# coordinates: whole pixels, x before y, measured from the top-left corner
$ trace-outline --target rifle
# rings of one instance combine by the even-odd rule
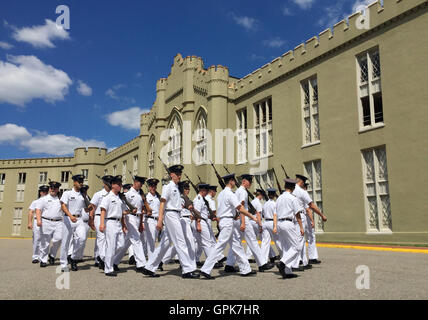
[[[278,189],[281,195],[282,193],[283,192],[277,176],[274,167],[272,170],[274,174],[276,181]]]
[[[202,183],[202,180],[200,176],[198,174],[197,176],[199,180],[199,183]]]
[[[287,179],[289,179],[290,178],[287,173],[283,165],[281,165],[282,168]]]
[[[202,197],[207,208],[209,212],[209,218],[211,219],[215,216],[210,207],[208,201],[204,198],[206,197]],[[191,181],[187,174],[185,174],[186,179],[189,181],[195,191],[196,195],[200,194],[199,193],[197,186]]]
[[[149,205],[145,195],[142,189],[142,187],[139,191],[139,193],[142,199],[146,209],[147,213],[148,214],[150,215],[152,214],[150,213],[150,214],[148,213],[151,212],[151,210],[150,206]],[[131,171],[129,169],[129,172],[133,180],[134,181],[135,181],[135,177]]]
[[[132,212],[137,209],[130,203],[129,202],[126,197],[124,193],[120,192],[119,191],[118,195],[121,200],[128,208],[131,212]],[[96,175],[97,177],[98,178],[102,180],[102,178],[100,176]],[[111,186],[109,183],[109,187],[111,188]]]
[[[262,190],[263,196],[266,202],[267,201],[269,200],[269,199],[266,192],[262,187],[260,183],[258,178],[255,178],[261,190]]]
[[[221,187],[223,188],[221,189],[225,189],[226,186],[223,180],[220,176],[215,167],[213,163],[211,161],[211,166],[212,166],[215,172],[215,174]]]

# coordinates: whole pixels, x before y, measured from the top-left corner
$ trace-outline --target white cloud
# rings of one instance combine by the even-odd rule
[[[245,16],[237,16],[232,12],[230,14],[234,21],[239,25],[243,27],[248,31],[253,31],[257,29],[257,25],[258,23],[257,19]]]
[[[283,6],[282,10],[282,14],[285,16],[289,16],[293,15],[292,11],[286,6]]]
[[[263,45],[268,46],[266,47],[277,48],[283,47],[286,43],[287,42],[279,37],[276,37],[266,40],[263,41]]]
[[[78,80],[78,85],[77,89],[78,93],[84,96],[91,96],[92,94],[92,88],[82,81],[80,80]]]
[[[57,39],[60,40],[65,40],[70,39],[69,33],[61,26],[57,25],[54,21],[47,19],[45,21],[45,25],[38,26],[26,27],[20,29],[13,27],[14,29],[13,37],[16,41],[29,43],[35,47],[40,48],[45,47],[52,48],[56,47],[52,41]]]
[[[123,102],[127,104],[135,104],[136,102],[135,98],[123,96],[118,96],[117,91],[120,89],[125,88],[128,86],[124,84],[117,84],[110,88],[105,92],[106,96],[107,96],[114,100]]]
[[[365,11],[367,5],[371,3],[375,2],[375,0],[355,0],[350,9],[345,8],[345,2],[343,1],[337,1],[335,5],[324,7],[324,15],[319,19],[318,24],[326,28],[328,27],[332,27],[338,22],[344,19],[346,19],[352,14],[358,11]]]
[[[9,103],[15,105],[22,106],[34,99],[42,99],[47,102],[52,103],[58,100],[63,100],[68,91],[68,87],[72,84],[72,81],[66,73],[51,66],[45,64],[35,56],[17,56],[7,55],[7,61],[4,62],[0,60],[0,103]]]
[[[140,118],[141,114],[147,112],[147,110],[141,109],[138,107],[134,107],[121,111],[117,111],[107,115],[106,118],[110,125],[115,126],[119,126],[125,129],[130,130],[140,130]]]
[[[14,46],[6,42],[4,42],[0,41],[0,48],[5,49],[3,50],[8,50],[14,47]]]
[[[315,1],[316,0],[293,0],[295,4],[299,6],[301,9],[305,10],[310,9]]]
[[[0,144],[10,144],[25,149],[32,154],[44,154],[57,156],[61,156],[73,154],[74,149],[80,147],[95,147],[106,148],[106,143],[92,139],[88,140],[84,140],[80,138],[72,136],[68,136],[61,134],[50,135],[45,132],[39,132],[33,135],[24,127],[9,123],[4,125],[0,125]]]

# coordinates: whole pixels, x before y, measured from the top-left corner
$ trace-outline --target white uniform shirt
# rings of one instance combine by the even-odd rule
[[[265,219],[272,219],[273,221],[274,214],[276,211],[276,203],[274,200],[270,199],[264,204],[263,209],[263,215]]]
[[[216,203],[214,199],[213,199],[211,195],[208,194],[205,198],[208,202],[211,210],[214,211],[216,211]]]
[[[262,213],[263,209],[263,206],[260,200],[256,196],[251,202],[251,203],[257,212]]]
[[[37,198],[39,199],[34,200],[29,207],[29,210],[33,210],[33,212],[36,208],[36,206],[37,202],[42,198]]]
[[[137,210],[136,214],[141,214],[142,212],[143,201],[141,196],[138,191],[131,187],[127,193],[125,194],[126,198],[130,204],[132,204]]]
[[[36,204],[36,209],[41,210],[41,216],[48,219],[52,219],[56,220],[62,218],[64,214],[61,208],[61,204],[59,199],[57,196],[53,198],[50,194],[38,200]]]
[[[207,207],[203,198],[200,194],[198,194],[193,201],[193,205],[196,210],[200,213],[202,218],[206,220],[209,218],[209,212]]]
[[[83,197],[81,193],[80,192],[76,192],[73,187],[73,190],[65,191],[60,200],[61,202],[65,204],[72,215],[81,215],[82,208],[85,208],[85,202]]]
[[[127,208],[118,195],[115,195],[112,191],[101,201],[100,208],[106,209],[106,218],[108,218],[121,219],[122,217],[123,212],[127,210]]]
[[[182,208],[182,204],[181,195],[178,188],[178,185],[176,184],[172,181],[169,181],[171,182],[167,185],[163,187],[162,192],[161,198],[166,200],[165,209],[166,211],[171,210],[178,211],[176,212],[181,212]]]
[[[302,207],[306,209],[312,201],[313,201],[308,192],[296,184],[295,190],[293,191],[293,195],[295,195],[298,199],[299,200]],[[305,209],[303,213],[301,216],[303,221],[307,220],[306,219],[306,211]]]
[[[244,206],[247,211],[248,211],[248,194],[246,189],[242,186],[240,186],[235,193],[236,196],[241,204],[244,200]]]
[[[236,212],[236,208],[241,204],[237,197],[229,187],[227,187],[222,191],[220,192],[218,198],[218,202],[217,217],[221,219],[221,218],[225,218],[229,217],[232,218],[234,217]]]
[[[293,195],[288,192],[285,192],[279,196],[276,203],[276,212],[278,217],[278,221],[280,219],[290,219],[294,220],[296,214],[303,211],[304,210],[298,199]]]
[[[154,195],[153,195],[149,192],[146,196],[147,201],[152,211],[152,217],[158,217],[159,215],[160,200],[156,194]]]
[[[108,195],[110,193],[104,189],[103,189],[100,191],[96,192],[91,200],[91,204],[95,205],[96,206],[95,215],[99,215],[101,214],[101,210],[100,206],[102,199]]]
[[[185,200],[182,196],[181,198],[182,207],[181,212],[181,217],[190,217],[191,215],[191,214],[190,210],[189,210],[183,206],[185,206]]]

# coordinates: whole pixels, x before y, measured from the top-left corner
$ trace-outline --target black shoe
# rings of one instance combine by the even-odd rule
[[[286,274],[285,277],[282,278],[287,279],[296,278],[299,276],[295,274]]]
[[[236,273],[237,271],[235,267],[233,266],[226,265],[224,269],[225,272],[228,273]]]
[[[119,272],[120,270],[118,266],[119,265],[115,265],[114,263],[113,268],[115,272]]]
[[[283,278],[286,278],[285,268],[286,268],[285,264],[281,261],[277,264],[277,268],[278,268],[280,273]]]
[[[117,277],[117,274],[115,273],[106,273],[105,276],[112,277]]]
[[[276,257],[273,257],[268,259],[271,261],[269,262],[274,263],[276,259],[274,258]]]
[[[136,263],[135,257],[133,256],[132,255],[129,259],[128,264],[131,265],[135,265]]]
[[[173,263],[178,264],[180,264],[180,261],[178,260],[173,260]]]
[[[136,272],[139,273],[143,273],[143,267],[138,267],[140,268],[136,268]]]
[[[55,258],[53,256],[49,255],[48,258],[49,263],[50,265],[54,265],[55,263]]]
[[[224,266],[222,262],[218,262],[214,265],[214,269],[219,269],[224,267],[222,266]]]
[[[311,269],[312,269],[312,265],[310,264],[307,265],[302,267],[306,270]]]
[[[210,275],[206,273],[201,271],[201,275],[205,277],[206,279],[211,280],[215,280],[215,278]]]
[[[198,268],[201,268],[203,265],[203,263],[199,261],[197,261],[196,264]]]
[[[310,262],[308,263],[313,264],[319,264],[322,262],[316,259],[312,259],[308,261]]]
[[[77,262],[73,260],[71,262],[71,270],[74,271],[78,271]]]
[[[94,266],[97,268],[99,268],[99,262],[95,262]]]
[[[292,271],[295,272],[303,272],[305,270],[304,267],[300,267],[298,268],[292,268]]]
[[[256,263],[256,260],[254,259],[249,259],[248,262],[251,263]]]
[[[46,268],[47,266],[47,264],[43,262],[40,262],[40,267],[42,268]]]
[[[268,263],[264,264],[263,266],[259,267],[259,271],[261,269],[265,271],[268,270],[272,269],[274,266],[274,264]]]
[[[257,272],[253,270],[248,273],[246,274],[241,274],[242,277],[246,277],[256,275],[257,273]]]
[[[104,270],[105,269],[105,265],[104,260],[103,262],[100,258],[99,264],[99,268],[100,270]]]
[[[227,257],[223,257],[222,259],[217,262],[223,263],[227,261]]]
[[[32,259],[32,264],[38,264],[39,262],[39,260],[35,259],[33,261]]]
[[[200,275],[194,272],[188,272],[190,273],[186,273],[182,275],[182,278],[189,279],[196,279],[200,278]]]
[[[156,278],[160,277],[160,276],[153,272],[143,267],[142,272],[143,274],[151,277]]]
[[[163,262],[161,262],[158,267],[158,270],[163,271],[164,271],[163,266]]]
[[[68,255],[67,258],[68,263],[71,264],[72,262],[71,255]]]
[[[300,260],[299,262],[299,266],[303,265],[303,261]]]

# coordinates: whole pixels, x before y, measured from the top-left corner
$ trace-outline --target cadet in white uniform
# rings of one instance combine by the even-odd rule
[[[158,237],[159,232],[156,228],[159,216],[160,196],[157,191],[157,186],[160,180],[154,179],[150,179],[146,182],[149,188],[149,192],[146,196],[147,201],[150,208],[149,212],[145,215],[144,220],[144,224],[145,228],[144,235],[147,245],[147,249],[148,259],[150,260],[155,250],[156,240]]]
[[[100,231],[105,233],[106,242],[105,255],[105,267],[104,271],[106,276],[116,277],[117,276],[114,269],[115,256],[117,255],[124,245],[124,233],[126,230],[126,226],[122,215],[128,213],[126,206],[119,196],[119,194],[122,188],[122,176],[116,176],[111,181],[111,191],[101,202],[100,206],[101,210],[100,223]]]
[[[179,190],[181,194],[182,207],[181,212],[181,218],[183,231],[186,241],[186,245],[190,259],[196,263],[196,246],[195,233],[199,233],[201,232],[201,223],[199,219],[195,221],[195,217],[192,214],[191,210],[194,211],[194,205],[188,197],[190,190],[189,181],[180,181],[178,185]],[[176,253],[176,248],[173,246],[168,256],[172,259]],[[192,225],[193,220],[196,222],[195,226],[195,232],[194,231]]]
[[[199,278],[199,275],[195,273],[196,267],[196,262],[190,258],[188,250],[185,246],[186,240],[186,236],[183,231],[183,222],[180,215],[182,207],[182,199],[178,188],[178,184],[181,178],[183,166],[179,165],[175,165],[167,169],[172,180],[169,184],[163,187],[159,212],[159,218],[157,226],[158,231],[162,231],[164,219],[165,221],[165,230],[168,234],[168,237],[173,244],[175,248],[182,267],[182,278]],[[142,270],[144,274],[154,277],[159,276],[154,274],[168,249],[166,246],[159,246],[155,251],[152,257],[148,262],[146,268]]]
[[[32,257],[32,263],[35,264],[40,262],[40,246],[41,238],[40,229],[37,225],[37,221],[35,212],[37,203],[40,199],[48,194],[49,190],[49,186],[40,186],[38,193],[38,199],[34,200],[31,204],[29,208],[28,219],[28,229],[32,231],[33,248]]]
[[[214,199],[217,193],[217,186],[211,185],[210,184],[208,193],[206,197],[212,212],[214,213],[215,218],[213,219],[209,219],[209,227],[212,232],[211,233],[212,237],[212,241],[214,245],[215,246],[217,242],[217,239],[212,229],[212,222],[215,221],[220,221],[217,219],[216,208],[216,202]],[[223,262],[227,260],[227,259],[222,252],[221,258],[215,266],[214,268],[222,268],[223,266]],[[197,250],[197,260],[201,256],[202,250],[200,247],[198,252]]]
[[[40,199],[36,204],[36,216],[37,224],[40,229],[41,234],[40,253],[40,267],[46,267],[49,258],[49,263],[53,266],[57,252],[62,240],[63,218],[63,213],[60,201],[58,197],[59,188],[62,184],[55,182],[50,182],[49,193],[48,195]],[[49,250],[49,246],[52,239],[52,245]]]
[[[63,237],[61,245],[61,249],[60,260],[62,269],[67,270],[68,261],[67,259],[70,242],[73,238],[74,242],[73,245],[74,251],[70,262],[72,271],[78,271],[77,262],[75,256],[85,241],[86,228],[82,219],[82,209],[85,208],[85,202],[80,190],[83,184],[84,179],[84,175],[76,175],[72,177],[74,184],[73,190],[65,191],[60,200],[61,202],[61,207],[65,215],[63,222]]]
[[[235,226],[240,234],[241,244],[244,237],[252,253],[261,272],[272,269],[273,265],[269,263],[262,255],[261,249],[258,243],[257,237],[255,232],[250,224],[250,218],[242,216],[241,219],[241,225],[235,222]],[[248,194],[247,190],[251,185],[253,177],[252,175],[245,174],[241,176],[242,182],[241,186],[235,193],[238,199],[248,212]],[[232,251],[229,251],[226,264],[225,271],[228,272],[234,272],[234,266],[236,258]],[[256,216],[253,220],[257,222],[259,226],[258,232],[260,233],[261,223]]]
[[[255,196],[255,197],[251,202],[256,211],[256,215],[259,222],[251,221],[249,223],[249,227],[252,227],[257,238],[257,235],[260,235],[260,240],[261,238],[260,229],[259,225],[261,224],[262,218],[261,214],[263,209],[263,206],[261,201],[263,197],[263,190],[259,189],[256,189]],[[247,259],[248,258],[250,262],[250,260],[253,255],[248,245],[246,248]]]
[[[283,254],[279,263],[277,266],[283,278],[293,278],[298,276],[294,274],[293,275],[292,270],[295,260],[299,258],[300,251],[300,246],[298,238],[304,234],[301,218],[301,214],[304,210],[297,198],[291,193],[294,191],[296,180],[289,179],[285,179],[285,192],[278,197],[276,204],[276,208],[274,216],[274,230],[278,230],[279,237],[283,251],[282,252]],[[299,225],[299,232],[297,229],[295,224]]]
[[[239,269],[242,276],[248,276],[256,274],[256,271],[252,271],[249,263],[246,257],[245,252],[241,244],[241,235],[238,228],[241,226],[241,220],[235,218],[237,211],[253,220],[257,220],[244,207],[232,190],[236,184],[235,175],[233,174],[222,177],[227,187],[218,195],[218,203],[217,218],[220,219],[220,233],[218,237],[218,242],[207,258],[201,270],[201,275],[208,279],[214,279],[210,274],[217,261],[221,259],[225,247],[229,244],[237,258]]]
[[[133,185],[125,195],[129,203],[136,208],[136,212],[131,212],[125,216],[125,220],[127,231],[125,238],[125,244],[118,255],[115,258],[115,265],[119,265],[127,250],[132,246],[132,252],[136,262],[136,271],[140,273],[147,262],[144,253],[141,234],[144,230],[143,210],[146,210],[143,199],[140,193],[142,186],[147,179],[143,177],[135,176]]]
[[[271,248],[271,241],[273,240],[277,248],[280,255],[282,251],[281,243],[279,240],[277,230],[274,230],[274,218],[278,217],[275,215],[276,205],[275,199],[276,197],[276,189],[272,188],[268,188],[267,191],[269,200],[264,204],[263,209],[263,213],[264,219],[263,226],[262,241],[261,248],[263,256],[267,259],[269,257]]]

